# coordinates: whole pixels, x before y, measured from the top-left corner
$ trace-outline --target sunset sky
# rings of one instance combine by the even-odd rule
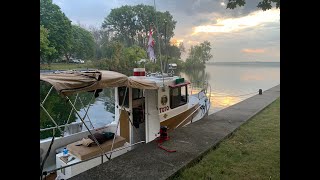
[[[169,11],[177,22],[176,27],[174,31],[175,35],[172,41],[177,43],[182,42],[188,50],[191,45],[195,45],[206,40],[210,42],[212,47],[211,51],[214,61],[219,62],[259,61],[276,62],[280,62],[280,9],[274,9],[263,11],[256,7],[260,0],[247,0],[247,5],[231,10],[226,8],[227,0],[156,0],[156,9],[159,11]],[[100,27],[105,17],[110,13],[111,9],[119,7],[123,5],[136,5],[140,4],[153,5],[154,0],[53,0],[53,3],[59,5],[61,9],[74,24],[79,23],[88,27],[91,26]],[[187,54],[183,54],[181,59],[185,59]]]

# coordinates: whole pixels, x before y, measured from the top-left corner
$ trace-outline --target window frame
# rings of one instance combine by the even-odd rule
[[[170,109],[174,109],[183,105],[187,104],[188,102],[188,86],[186,83],[186,85],[174,87],[170,87],[170,93],[169,91],[170,101]],[[179,94],[178,96],[180,97],[174,97],[172,94],[175,89],[179,89],[178,92],[179,90]],[[183,87],[185,91],[185,101],[182,100],[182,96],[183,98],[181,91],[182,93]],[[178,100],[176,99],[179,99],[179,103],[175,102]]]

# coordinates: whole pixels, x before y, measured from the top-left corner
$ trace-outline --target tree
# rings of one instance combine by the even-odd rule
[[[126,5],[118,8],[112,9],[109,15],[105,19],[101,28],[109,30],[114,33],[116,39],[118,40],[126,46],[130,46],[136,44],[143,48],[145,48],[147,44],[148,33],[152,27],[155,30],[161,41],[164,41],[164,37],[165,33],[168,41],[174,36],[173,30],[175,29],[176,21],[173,20],[173,17],[168,11],[164,12],[155,11],[152,6],[143,5],[131,6]],[[158,23],[159,29],[156,30],[156,26]],[[159,38],[155,38],[156,42]]]
[[[272,8],[272,3],[276,3],[276,8],[280,8],[280,0],[262,0],[262,1],[258,3],[257,7],[263,10],[264,11],[268,10]],[[244,6],[246,4],[246,0],[229,0],[229,1],[226,8],[233,9],[237,7],[238,6]]]
[[[146,59],[147,58],[146,55],[145,50],[140,47],[136,45],[129,47],[123,49],[122,54],[121,60],[120,62],[120,66],[127,72],[132,72],[133,68],[137,67],[137,62],[142,59]]]
[[[110,13],[105,19],[102,25],[103,29],[109,29],[115,33],[116,37],[120,39],[122,43],[124,43],[127,45],[132,45],[133,43],[133,36],[135,35],[136,25],[134,20],[135,14],[132,6],[131,6],[125,5],[127,6],[122,6],[119,8],[112,9]]]
[[[211,49],[211,45],[210,42],[206,41],[205,41],[199,45],[191,46],[190,50],[189,51],[189,55],[187,59],[186,60],[186,66],[190,68],[196,67],[201,68],[205,67],[205,66],[206,61],[208,61],[214,56],[210,53]]]
[[[40,26],[40,58],[42,62],[46,62],[44,61],[50,62],[51,58],[50,57],[56,52],[55,48],[50,46],[50,40],[49,42],[48,37],[49,33],[48,30],[41,25]]]
[[[44,25],[44,28],[48,29],[50,33],[50,35],[48,39],[53,47],[57,50],[57,52],[53,58],[56,58],[62,55],[66,55],[67,60],[69,60],[67,54],[70,50],[71,46],[71,40],[72,36],[71,27],[71,22],[60,9],[60,7],[52,3],[52,0],[40,0],[40,25]]]
[[[103,56],[102,47],[110,42],[110,32],[107,30],[99,29],[95,27],[91,26],[89,28],[93,36],[95,44],[95,59],[101,59]]]
[[[180,42],[178,48],[179,46],[179,48],[181,52],[185,52],[185,48],[183,42]]]
[[[168,56],[170,56],[172,58],[180,59],[181,57],[181,52],[179,48],[177,46],[173,45],[169,45],[168,48]]]
[[[205,62],[210,60],[213,56],[210,52],[212,48],[211,49],[211,45],[209,41],[204,41],[204,42],[200,44],[200,49],[202,53],[200,53],[200,58],[202,59],[202,63],[205,64]]]
[[[92,58],[94,55],[94,50],[95,44],[93,36],[90,32],[81,27],[76,25],[72,25],[72,44],[69,55],[76,56],[74,57],[85,59]]]

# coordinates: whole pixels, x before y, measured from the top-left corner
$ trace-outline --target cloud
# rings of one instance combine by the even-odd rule
[[[258,26],[265,23],[270,22],[278,22],[280,18],[280,10],[274,9],[267,11],[257,11],[253,12],[246,16],[235,18],[227,18],[225,19],[221,18],[217,19],[217,23],[216,24],[212,24],[199,26],[194,27],[193,34],[202,33],[204,33],[229,32],[237,31],[240,29],[248,28]]]
[[[177,22],[174,32],[175,35],[173,40],[175,44],[183,42],[186,49],[182,56],[185,60],[189,47],[198,44],[206,40],[210,42],[212,47],[211,51],[214,61],[246,61],[250,60],[271,61],[280,61],[280,9],[274,9],[266,11],[259,10],[256,6],[262,0],[247,0],[245,6],[232,9],[227,9],[223,4],[227,4],[228,0],[155,0],[157,11],[169,11]],[[110,13],[111,9],[120,7],[124,5],[133,5],[144,4],[154,6],[154,0],[53,0],[53,2],[59,5],[68,18],[75,23],[79,22],[84,25],[100,27],[105,17]],[[253,50],[260,49],[266,50],[264,53],[248,53],[241,51],[248,48]]]
[[[53,3],[58,5],[65,14],[70,19],[75,23],[79,22],[88,26],[92,25],[98,27],[100,27],[105,17],[110,13],[111,9],[121,5],[115,0],[89,0],[91,1],[85,0],[53,0]]]
[[[242,49],[242,52],[247,53],[265,53],[265,50],[263,49]]]

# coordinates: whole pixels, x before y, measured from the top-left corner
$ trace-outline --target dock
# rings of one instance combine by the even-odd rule
[[[131,151],[93,168],[86,171],[71,178],[73,180],[84,180],[93,179],[97,180],[114,179],[166,179],[174,176],[177,172],[191,163],[198,160],[210,150],[215,147],[224,139],[228,137],[245,122],[258,113],[274,101],[280,96],[280,84],[265,91],[260,95],[258,94],[238,103],[210,115],[198,121],[183,127],[177,129],[169,134],[170,140],[163,143],[163,146],[176,152],[170,153],[158,148],[157,143],[154,141],[150,143],[139,145],[138,147]]]

